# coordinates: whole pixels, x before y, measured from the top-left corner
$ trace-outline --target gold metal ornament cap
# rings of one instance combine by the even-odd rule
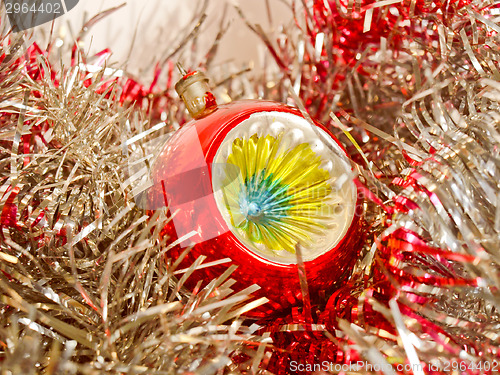
[[[185,104],[188,111],[193,118],[197,119],[205,116],[215,110],[217,106],[214,95],[210,91],[209,81],[205,74],[199,71],[195,71],[188,73],[177,63],[179,70],[183,76],[175,85],[175,89],[178,94]]]

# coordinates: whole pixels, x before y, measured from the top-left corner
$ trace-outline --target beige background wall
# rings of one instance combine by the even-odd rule
[[[112,60],[121,63],[128,61],[127,69],[132,73],[140,75],[151,69],[151,63],[164,57],[180,43],[181,36],[186,35],[191,29],[185,29],[194,13],[200,12],[203,1],[193,0],[128,0],[125,6],[108,16],[91,28],[84,41],[85,48],[90,47],[90,52],[96,52],[108,47],[114,52]],[[268,16],[266,0],[210,0],[206,11],[207,17],[200,35],[198,51],[203,54],[208,50],[219,28],[220,20],[225,8],[227,13],[225,19],[230,22],[230,26],[220,45],[218,56],[215,62],[232,61],[237,65],[252,61],[258,66],[266,52],[262,42],[248,28],[234,9],[234,5],[240,6],[247,18],[253,23],[258,23],[267,31],[276,30],[281,23],[291,20],[291,10],[280,0],[268,0],[272,18],[272,23]],[[122,0],[81,0],[79,4],[66,15],[57,20],[56,31],[68,41],[81,29],[84,19],[89,19],[100,12],[124,3]],[[135,32],[136,36],[132,49],[130,49]],[[44,27],[43,31],[48,31],[48,27]],[[131,50],[130,59],[127,57]]]

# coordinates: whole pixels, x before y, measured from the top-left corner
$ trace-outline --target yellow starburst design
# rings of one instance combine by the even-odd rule
[[[322,220],[328,207],[327,200],[331,190],[329,173],[320,168],[321,159],[311,148],[308,143],[303,143],[289,149],[285,149],[282,135],[275,137],[269,135],[260,137],[255,134],[248,139],[237,138],[233,141],[231,152],[227,159],[227,163],[237,166],[240,173],[237,178],[229,183],[229,178],[223,189],[223,199],[231,218],[231,223],[237,231],[251,242],[265,245],[269,250],[284,250],[294,253],[297,242],[306,247],[312,240],[314,235],[321,235],[326,228]]]

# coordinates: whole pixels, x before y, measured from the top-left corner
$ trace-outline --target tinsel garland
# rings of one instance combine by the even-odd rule
[[[0,145],[1,179],[0,288],[1,294],[0,367],[5,374],[106,373],[280,374],[295,373],[445,373],[494,373],[499,360],[500,214],[499,102],[500,95],[498,6],[488,1],[380,1],[319,1],[290,4],[296,19],[277,36],[265,34],[259,26],[247,24],[261,36],[278,68],[266,65],[264,75],[228,74],[210,64],[221,35],[201,63],[219,82],[214,93],[226,99],[257,96],[292,103],[332,129],[353,156],[365,202],[366,239],[359,262],[348,282],[320,305],[298,307],[272,320],[250,321],[241,314],[256,306],[250,295],[231,291],[230,271],[191,294],[182,286],[194,269],[203,265],[201,258],[189,269],[177,270],[180,259],[169,259],[168,252],[175,244],[159,234],[167,217],[164,209],[150,215],[136,202],[130,155],[139,152],[146,160],[152,152],[146,142],[179,127],[188,117],[172,89],[173,63],[177,52],[189,50],[201,25],[195,26],[165,63],[157,66],[154,81],[148,88],[122,70],[108,67],[109,50],[88,58],[79,43],[42,48],[25,33],[9,33],[4,18],[0,56]],[[353,370],[333,365],[365,364]],[[166,85],[159,89],[158,78],[165,78]],[[59,65],[62,54],[67,57],[67,65]]]

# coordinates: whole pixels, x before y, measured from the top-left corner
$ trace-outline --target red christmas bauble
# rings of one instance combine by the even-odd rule
[[[338,285],[350,273],[358,254],[357,246],[360,238],[359,215],[357,211],[358,196],[349,160],[343,148],[330,132],[321,125],[305,119],[298,110],[278,103],[259,100],[248,100],[217,106],[208,90],[198,90],[183,96],[188,108],[196,118],[186,124],[169,139],[153,163],[153,186],[149,193],[149,198],[154,206],[168,206],[172,217],[162,232],[182,241],[177,247],[169,251],[168,256],[176,259],[188,246],[192,248],[179,267],[188,267],[201,255],[206,257],[205,263],[223,260],[227,262],[195,271],[185,284],[192,288],[200,279],[207,283],[224,272],[230,263],[239,266],[231,276],[237,282],[232,287],[241,290],[255,283],[262,288],[255,294],[269,298],[272,309],[296,305],[301,299],[297,252],[300,248],[310,293],[313,298]]]

